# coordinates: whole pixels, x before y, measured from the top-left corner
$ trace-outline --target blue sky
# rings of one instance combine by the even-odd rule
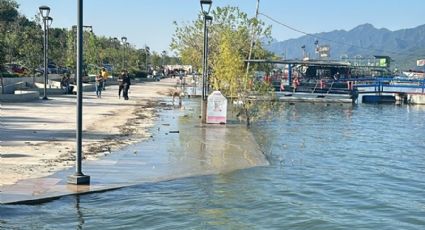
[[[425,0],[324,0],[320,1],[308,0],[260,0],[260,12],[300,30],[311,33],[324,32],[340,29],[349,30],[360,24],[370,23],[379,28],[386,28],[392,30],[407,28],[412,28],[425,23]],[[159,52],[163,50],[169,51],[169,45],[175,29],[172,22],[189,22],[195,19],[200,10],[199,0],[85,0],[84,5],[84,25],[92,25],[96,34],[113,37],[127,36],[129,42],[140,49],[146,44],[153,50]],[[51,8],[51,15],[54,19],[52,27],[69,28],[76,23],[77,0],[17,0],[20,12],[32,19],[38,11],[38,7],[45,4]],[[256,0],[213,0],[213,7],[230,5],[236,6],[253,17],[255,14]],[[272,36],[278,40],[283,40],[300,37],[302,34],[290,30],[274,23],[268,19],[260,16],[263,21],[273,26]]]

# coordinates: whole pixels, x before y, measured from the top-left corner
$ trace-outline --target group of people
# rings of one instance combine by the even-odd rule
[[[129,99],[128,94],[128,93],[131,83],[130,78],[127,70],[123,70],[119,76],[118,77],[118,87],[119,85],[118,94],[119,98],[121,98],[121,93],[125,101]],[[103,68],[96,77],[95,80],[96,94],[98,98],[101,98],[102,91],[106,89],[106,80],[109,76],[106,70]]]
[[[125,101],[129,99],[128,93],[130,88],[131,83],[129,75],[127,70],[123,70],[119,76],[118,77],[118,94],[119,98],[121,98],[121,94]],[[105,68],[102,68],[96,76],[95,79],[95,90],[97,98],[101,98],[102,97],[102,93],[106,88],[106,81],[109,76],[109,74],[106,70]],[[65,74],[61,80],[61,87],[64,91],[67,95],[67,93],[71,93],[72,89],[70,85],[70,78],[69,74]]]
[[[128,71],[124,69],[118,78],[118,86],[119,84],[118,95],[120,99],[121,97],[121,91],[124,99],[124,100],[128,100],[129,99],[128,94],[129,89],[131,84],[130,78],[128,75]]]

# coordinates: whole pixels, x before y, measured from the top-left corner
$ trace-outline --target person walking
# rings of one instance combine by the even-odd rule
[[[99,98],[101,98],[101,94],[103,86],[103,79],[101,70],[97,76],[96,74],[95,82],[96,92],[96,96]]]
[[[128,94],[129,89],[131,84],[130,77],[129,78],[128,73],[129,72],[125,71],[125,74],[123,78],[123,94],[124,100],[128,100],[129,99]]]
[[[105,68],[103,67],[101,71],[101,74],[103,79],[102,90],[105,90],[106,88],[106,82],[109,76],[109,74]]]

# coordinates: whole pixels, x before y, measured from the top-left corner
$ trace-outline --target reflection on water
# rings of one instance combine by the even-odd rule
[[[83,229],[84,221],[83,214],[80,208],[80,195],[76,195],[75,198],[76,199],[75,206],[77,213],[78,224],[76,229]]]
[[[424,107],[362,105],[353,107],[330,105],[297,104],[293,105],[283,104],[272,118],[255,123],[251,130],[269,158],[271,165],[210,176],[195,177],[142,185],[103,193],[65,197],[49,203],[33,206],[18,205],[14,206],[0,206],[0,228],[47,229],[140,229],[425,229],[425,200],[423,196],[425,189],[425,132]],[[199,144],[199,148],[208,152],[207,146]]]

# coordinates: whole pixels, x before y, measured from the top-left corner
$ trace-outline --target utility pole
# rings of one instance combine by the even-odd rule
[[[256,34],[255,31],[255,25],[253,25],[251,29],[252,34],[250,47],[249,52],[247,67],[246,73],[246,77],[248,77],[249,72],[250,64],[249,60],[251,60],[252,52],[254,46]],[[260,0],[257,0],[256,9],[256,13],[255,17],[256,21],[258,20],[259,8]]]

